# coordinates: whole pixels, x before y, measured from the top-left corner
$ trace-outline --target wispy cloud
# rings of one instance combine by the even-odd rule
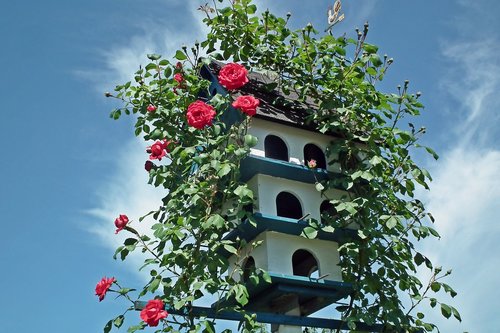
[[[492,38],[471,41],[447,42],[443,44],[443,56],[449,61],[450,67],[447,74],[442,83],[442,87],[457,101],[458,110],[454,114],[463,118],[456,130],[461,137],[460,140],[461,144],[471,144],[475,142],[483,145],[488,144],[487,140],[500,134],[497,124],[500,119],[499,107],[500,103],[494,95],[500,90],[500,56],[500,40]]]
[[[443,332],[461,332],[466,330],[482,332],[496,331],[498,324],[495,320],[500,292],[492,288],[499,274],[500,260],[494,253],[500,253],[500,246],[497,241],[500,236],[500,226],[497,221],[500,213],[500,151],[496,143],[500,137],[498,125],[500,117],[497,93],[500,89],[500,60],[498,56],[500,49],[500,40],[480,29],[481,24],[489,19],[487,13],[479,16],[467,11],[468,17],[460,17],[455,20],[457,37],[443,42],[442,47],[443,64],[448,67],[439,85],[443,98],[440,102],[446,108],[453,109],[453,114],[448,114],[449,122],[455,124],[453,132],[448,134],[456,140],[446,151],[441,152],[442,158],[431,170],[434,177],[431,192],[427,195],[428,207],[436,218],[436,227],[442,237],[440,242],[425,245],[436,262],[454,270],[449,282],[459,293],[456,299],[449,301],[462,313],[463,323],[434,317]],[[467,6],[468,10],[484,11],[484,6]],[[472,25],[476,26],[472,29],[463,29]]]

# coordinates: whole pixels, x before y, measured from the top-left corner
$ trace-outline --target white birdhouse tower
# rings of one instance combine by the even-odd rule
[[[305,123],[306,111],[280,102],[283,98],[277,91],[266,92],[262,85],[271,80],[264,75],[252,73],[248,84],[241,89],[242,93],[254,95],[262,101],[251,123],[249,133],[257,137],[258,142],[241,166],[241,181],[247,183],[254,195],[253,216],[256,222],[244,221],[224,238],[229,239],[245,239],[248,245],[236,255],[228,253],[230,265],[240,265],[243,273],[234,278],[247,284],[250,299],[246,307],[249,311],[306,316],[347,296],[351,289],[350,285],[342,282],[338,248],[343,233],[339,230],[334,233],[319,231],[315,238],[309,239],[303,236],[303,229],[309,226],[308,219],[322,220],[322,213],[332,207],[327,198],[339,198],[346,193],[339,190],[329,190],[323,195],[315,186],[317,181],[330,177],[337,169],[336,165],[328,166],[325,152],[333,137],[319,132]],[[213,63],[202,71],[202,75],[212,81],[211,93],[226,93],[215,78],[220,66]],[[272,282],[268,283],[261,278],[257,286],[248,281],[248,273],[257,267],[270,273]],[[273,325],[273,331],[284,332],[302,332],[301,326]],[[306,165],[309,160],[316,160],[316,168],[312,169]]]

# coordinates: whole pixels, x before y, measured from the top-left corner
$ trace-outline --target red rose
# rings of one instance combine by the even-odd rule
[[[140,312],[140,316],[142,320],[148,324],[149,326],[156,327],[161,319],[168,317],[168,312],[164,310],[164,304],[162,300],[156,299],[152,299],[154,300],[149,300],[147,304],[144,309]]]
[[[115,226],[117,227],[117,231],[116,229],[115,234],[124,229],[124,228],[127,224],[129,221],[129,217],[128,219],[127,215],[119,215],[119,217],[115,219]]]
[[[256,114],[256,110],[260,103],[259,99],[256,98],[252,96],[239,96],[232,104],[233,107],[241,109],[241,111],[249,115],[250,116],[252,116]]]
[[[168,147],[170,143],[170,141],[164,140],[162,141],[157,141],[152,145],[147,148],[146,152],[150,154],[149,159],[152,160],[157,159],[161,161],[162,158],[169,152]]]
[[[181,73],[176,73],[174,76],[174,80],[178,82],[179,84],[180,85],[184,79]]]
[[[216,114],[215,109],[210,105],[198,100],[192,103],[188,107],[187,112],[187,116],[188,124],[198,129],[201,129],[207,125],[211,125],[212,121]]]
[[[147,106],[147,111],[151,113],[155,112],[157,108],[157,107],[151,104]]]
[[[177,62],[176,67],[178,69],[182,69],[183,66],[181,62]]]
[[[103,277],[97,284],[95,288],[95,294],[99,297],[99,301],[102,301],[104,299],[107,292],[110,288],[112,284],[116,281],[114,277],[110,278]]]
[[[248,72],[244,66],[234,63],[229,63],[223,67],[219,72],[218,79],[220,84],[229,90],[232,90],[240,88],[246,84],[249,81],[247,76]]]

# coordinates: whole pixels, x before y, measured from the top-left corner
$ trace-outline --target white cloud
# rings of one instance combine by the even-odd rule
[[[127,232],[122,231],[118,235],[114,234],[114,219],[120,214],[125,214],[135,221],[132,226],[142,233],[148,233],[152,222],[151,218],[139,223],[138,218],[149,212],[158,208],[161,203],[161,198],[166,195],[166,191],[147,184],[148,176],[144,168],[144,163],[147,158],[145,151],[146,144],[139,141],[130,133],[131,139],[116,152],[118,156],[114,171],[109,179],[101,184],[95,194],[98,204],[86,212],[96,219],[88,230],[100,238],[103,245],[113,250],[122,244]],[[102,58],[102,67],[90,70],[80,70],[76,74],[91,81],[99,91],[111,90],[116,84],[121,84],[132,79],[139,66],[148,62],[146,55],[150,53],[162,54],[165,58],[171,58],[175,50],[179,49],[183,44],[191,45],[205,33],[206,29],[201,21],[203,15],[196,10],[199,4],[197,0],[189,0],[188,4],[191,17],[185,17],[182,29],[174,25],[174,20],[163,17],[159,22],[154,17],[144,18],[140,22],[148,22],[148,26],[140,25],[135,27],[137,32],[131,36],[125,45],[111,45],[108,49],[98,51],[96,55]],[[142,264],[143,256],[132,255],[127,266],[135,273]],[[190,25],[190,29],[186,29],[186,25]],[[176,13],[167,9],[166,12]]]
[[[155,16],[143,18],[131,27],[134,32],[125,44],[112,44],[108,48],[95,51],[96,57],[100,59],[101,66],[98,68],[74,70],[74,74],[93,83],[100,92],[108,91],[114,88],[117,84],[121,84],[133,79],[134,73],[138,70],[140,65],[148,64],[147,54],[156,53],[168,59],[172,59],[175,50],[180,49],[182,45],[193,45],[196,39],[201,40],[208,30],[202,20],[204,15],[197,9],[200,3],[196,0],[189,0],[186,5],[189,15],[182,14],[182,27],[178,26],[181,18],[172,16],[177,15],[175,10],[171,10],[169,6],[178,5],[179,0],[167,5],[160,11],[171,14],[164,16],[160,20]]]
[[[141,222],[137,221],[140,217],[153,210],[157,210],[161,204],[161,199],[168,193],[165,189],[157,188],[147,184],[148,175],[144,168],[144,163],[147,158],[145,151],[145,145],[137,140],[133,140],[124,145],[123,150],[117,153],[116,163],[111,178],[100,186],[96,191],[95,195],[99,204],[95,207],[85,212],[94,218],[94,222],[87,226],[88,230],[100,239],[102,245],[114,251],[126,238],[132,236],[126,231],[122,231],[115,235],[114,219],[120,214],[126,214],[132,221],[131,226],[142,234],[150,234],[150,228],[153,222],[150,217]],[[131,267],[134,272],[142,265],[144,257],[132,254],[126,267]]]
[[[442,43],[442,54],[444,63],[449,67],[440,83],[441,92],[445,98],[440,102],[444,105],[453,105],[453,114],[448,115],[450,122],[456,124],[449,136],[455,138],[455,143],[450,146],[448,150],[441,153],[442,159],[430,170],[434,177],[430,192],[426,196],[427,206],[436,218],[436,227],[442,237],[440,242],[425,243],[425,252],[430,253],[433,261],[446,269],[453,268],[453,273],[447,282],[459,293],[454,300],[446,300],[462,313],[463,324],[453,320],[444,320],[439,314],[431,316],[432,321],[436,322],[443,332],[455,332],[470,331],[491,332],[498,329],[497,311],[500,294],[494,286],[499,275],[500,257],[494,254],[500,252],[500,226],[497,221],[500,214],[500,152],[497,145],[500,132],[497,125],[500,118],[498,111],[500,104],[495,96],[500,89],[500,62],[498,55],[500,51],[499,40],[491,36],[484,37],[480,35],[470,37],[471,31],[467,31],[465,36]],[[456,30],[464,34],[462,20],[458,17]]]
[[[432,316],[444,332],[456,332],[465,330],[478,331],[495,331],[487,321],[494,317],[493,308],[488,311],[488,306],[495,307],[500,293],[490,287],[496,283],[500,263],[500,257],[491,254],[499,252],[500,225],[497,220],[500,210],[500,151],[486,150],[474,150],[467,147],[457,147],[446,155],[434,172],[435,179],[427,196],[428,208],[436,218],[436,228],[443,239],[426,243],[424,250],[437,265],[444,265],[444,269],[453,268],[454,273],[446,282],[452,285],[459,294],[455,299],[446,301],[458,308],[464,321],[461,325],[453,319],[445,320],[438,316]]]

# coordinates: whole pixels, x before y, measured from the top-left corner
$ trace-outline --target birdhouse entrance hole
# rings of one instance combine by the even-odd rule
[[[288,149],[285,143],[282,139],[277,136],[273,135],[267,135],[264,142],[265,157],[281,160],[288,162],[289,160],[288,153]]]
[[[276,203],[277,215],[281,217],[285,217],[295,219],[300,219],[303,215],[302,207],[300,202],[293,194],[286,192],[282,192],[277,195],[276,199]]]
[[[316,160],[316,166],[317,168],[326,169],[326,161],[325,156],[323,152],[319,147],[314,144],[308,144],[304,146],[304,162],[306,166],[309,160]]]
[[[255,269],[255,261],[253,257],[251,256],[249,256],[246,260],[244,265],[243,268],[243,282],[247,282],[248,281],[250,276]]]
[[[321,218],[321,222],[324,226],[328,221],[334,219],[338,217],[338,213],[334,205],[327,200],[326,200],[321,203],[320,208]]]
[[[292,257],[293,274],[298,276],[313,277],[318,277],[318,265],[317,261],[313,255],[307,250],[300,249],[295,251]]]

